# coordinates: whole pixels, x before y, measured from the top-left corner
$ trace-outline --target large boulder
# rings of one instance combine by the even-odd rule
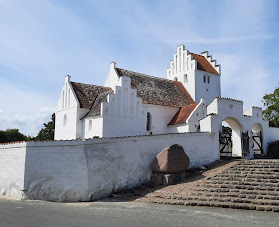
[[[190,161],[189,158],[184,151],[183,147],[181,145],[175,144],[174,144],[162,150],[156,157],[153,162],[151,167],[153,172],[157,173],[172,174],[180,173],[186,170],[189,166]]]

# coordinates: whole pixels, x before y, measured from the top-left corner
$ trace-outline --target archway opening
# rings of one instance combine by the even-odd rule
[[[220,157],[242,157],[242,127],[240,123],[236,119],[229,117],[224,119],[220,125],[219,144],[220,142]]]
[[[253,149],[254,157],[261,156],[263,155],[263,129],[261,125],[262,124],[257,123],[253,125],[252,130],[253,145]]]

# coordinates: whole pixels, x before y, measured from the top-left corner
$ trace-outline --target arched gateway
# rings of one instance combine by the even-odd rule
[[[218,97],[213,100],[213,102],[207,106],[207,115],[204,119],[200,120],[201,131],[205,131],[215,133],[216,139],[216,156],[225,157],[242,157],[253,158],[255,156],[263,154],[266,146],[263,142],[264,129],[268,128],[268,122],[262,119],[262,110],[258,107],[251,107],[243,113],[243,105],[242,101],[231,99]],[[228,127],[222,127],[222,122],[225,122]]]

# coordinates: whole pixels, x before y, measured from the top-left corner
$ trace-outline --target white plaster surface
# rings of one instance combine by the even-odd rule
[[[2,145],[0,143],[0,191],[1,195],[4,195],[18,199],[22,199],[25,197],[22,191],[24,188],[25,165],[26,148],[26,144],[27,143],[24,142],[20,143]]]
[[[12,172],[7,171],[1,175],[0,182],[4,187],[9,187],[9,184],[5,186],[3,183],[7,179],[11,179],[11,184],[19,185],[21,190],[24,190],[27,198],[55,201],[88,201],[106,197],[112,193],[117,191],[134,187],[140,185],[149,181],[151,174],[151,164],[158,153],[166,147],[176,143],[182,145],[191,162],[189,167],[195,167],[201,165],[208,164],[219,158],[218,152],[214,152],[214,134],[206,133],[188,133],[184,134],[172,134],[151,136],[135,137],[129,137],[106,139],[94,139],[81,141],[30,142],[21,144],[20,151],[26,150],[26,159],[19,156],[13,160],[5,161],[8,163],[22,161],[25,163],[19,171],[21,178]],[[9,148],[12,153],[14,151],[8,145],[4,145],[0,147],[0,151],[5,158],[5,152]]]

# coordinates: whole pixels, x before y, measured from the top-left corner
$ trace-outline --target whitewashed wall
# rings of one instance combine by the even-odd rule
[[[242,156],[241,149],[241,132],[250,131],[250,158],[253,158],[253,152],[252,147],[253,143],[251,135],[251,132],[254,125],[257,124],[262,128],[263,134],[263,143],[264,152],[267,153],[267,146],[270,139],[270,129],[268,126],[268,121],[262,120],[262,112],[261,108],[257,107],[252,107],[247,110],[243,113],[243,105],[242,101],[224,98],[215,98],[211,104],[207,106],[207,112],[208,116],[200,121],[201,131],[206,131],[213,132],[217,134],[219,133],[221,123],[225,120],[231,126],[233,130],[232,137],[234,145],[233,148],[238,150],[233,150],[233,155],[240,157]],[[216,145],[218,142],[218,137],[216,137]]]
[[[101,105],[101,115],[103,118],[103,137],[113,137],[126,136],[145,135],[147,131],[146,130],[147,108],[143,106],[141,98],[137,97],[137,91],[131,88],[131,78],[126,76],[122,76],[119,80],[119,86],[114,86],[114,93],[108,95],[107,102],[103,102]]]
[[[173,107],[154,105],[150,105],[144,104],[144,105],[147,109],[147,113],[148,111],[151,115],[151,130],[153,134],[159,134],[168,133],[169,131],[169,127],[168,125],[179,109],[178,107]],[[146,126],[146,121],[145,124]]]
[[[19,142],[21,143],[5,144],[0,144],[0,191],[1,195],[4,195],[15,198],[20,199],[24,198],[24,194],[22,191],[24,188],[25,165],[26,146],[26,142]]]
[[[80,119],[90,110],[86,109],[81,109],[77,98],[74,92],[70,82],[70,76],[67,75],[65,78],[65,82],[62,91],[57,105],[57,109],[55,113],[55,140],[68,140],[80,138],[84,135],[83,128],[83,123]],[[67,119],[65,125],[65,118]]]
[[[24,180],[24,189],[28,198],[56,201],[85,201],[92,200],[108,196],[113,192],[134,187],[149,181],[151,174],[151,164],[158,153],[166,147],[176,143],[182,145],[191,162],[189,166],[194,167],[201,165],[208,164],[219,158],[219,154],[213,150],[214,134],[206,133],[188,133],[184,134],[171,134],[151,136],[115,138],[109,139],[94,139],[83,141],[65,141],[43,142],[30,142],[21,145],[21,150],[26,149],[26,158]],[[8,172],[0,178],[0,183],[8,178],[19,184],[23,185],[23,178],[18,179],[13,173]],[[0,147],[0,151],[5,158],[5,150],[10,147],[5,145]],[[5,165],[15,162],[9,159],[8,154]],[[19,171],[23,176],[24,170],[20,169]],[[11,153],[15,150],[11,149]]]

